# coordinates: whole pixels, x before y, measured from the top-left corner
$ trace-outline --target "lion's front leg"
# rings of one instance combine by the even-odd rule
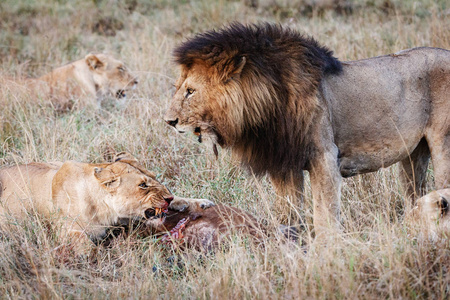
[[[330,230],[334,231],[340,229],[340,191],[342,178],[339,171],[338,162],[338,148],[334,145],[322,153],[318,153],[310,163],[310,177],[313,197],[314,209],[314,216],[313,214],[316,238],[324,238]]]
[[[171,202],[169,206],[169,210],[170,209],[182,212],[183,211],[189,210],[190,212],[194,212],[203,210],[215,205],[215,203],[207,199],[198,199],[184,198],[176,196],[174,196],[174,198]]]

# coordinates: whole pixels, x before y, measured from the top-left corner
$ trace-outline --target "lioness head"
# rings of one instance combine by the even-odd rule
[[[94,175],[104,189],[110,193],[114,209],[120,218],[144,218],[161,217],[166,211],[171,201],[173,200],[173,196],[169,190],[157,180],[155,174],[140,166],[135,159],[126,153],[118,154],[115,162],[99,167],[94,167]]]
[[[407,217],[407,221],[411,223],[419,223],[420,230],[430,233],[433,238],[438,234],[443,233],[450,236],[450,189],[441,189],[430,193],[417,200],[417,206],[411,211]]]
[[[98,96],[111,95],[121,98],[126,97],[126,92],[131,89],[135,88],[138,82],[137,78],[133,76],[123,62],[115,59],[109,55],[105,54],[88,54],[84,59],[90,70],[97,89]]]

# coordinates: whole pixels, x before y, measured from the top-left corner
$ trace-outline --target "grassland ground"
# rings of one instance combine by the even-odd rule
[[[247,23],[264,21],[277,22],[311,35],[330,48],[340,60],[352,60],[386,54],[417,46],[429,46],[450,49],[450,8],[448,1],[376,0],[329,1],[332,5],[310,5],[313,1],[261,0],[257,1],[195,0],[126,0],[66,1],[36,0],[5,0],[0,3],[0,76],[39,76],[58,66],[83,57],[90,52],[107,52],[124,61],[139,77],[139,87],[124,100],[106,99],[97,110],[79,106],[65,113],[56,112],[44,99],[30,99],[26,91],[18,93],[8,85],[0,85],[0,167],[35,161],[65,161],[102,162],[107,151],[128,151],[134,155],[177,195],[210,199],[245,209],[267,224],[274,226],[283,218],[276,214],[276,196],[266,179],[255,179],[236,163],[227,151],[220,149],[217,160],[212,150],[198,144],[193,134],[177,134],[165,124],[162,116],[174,91],[173,84],[179,72],[172,60],[171,52],[175,45],[196,33],[236,21]],[[100,248],[91,257],[79,257],[68,251],[55,250],[62,242],[40,217],[32,214],[26,220],[16,220],[0,231],[0,298],[151,298],[224,298],[369,299],[392,298],[447,299],[450,294],[450,240],[427,241],[416,238],[414,230],[401,222],[408,204],[401,192],[396,165],[371,174],[343,180],[342,213],[345,231],[334,237],[327,247],[318,247],[312,242],[307,249],[297,244],[284,244],[276,237],[267,238],[263,247],[257,247],[244,238],[237,236],[221,251],[205,254],[190,250],[182,254],[157,242],[156,238],[141,239],[135,236],[116,239],[109,248]],[[312,216],[310,190],[307,182],[307,198],[301,215],[310,225]],[[428,189],[432,190],[433,169],[430,164]],[[300,237],[309,242],[310,230]]]

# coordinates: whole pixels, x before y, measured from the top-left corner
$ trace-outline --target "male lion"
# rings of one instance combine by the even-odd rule
[[[172,195],[167,188],[157,181],[153,173],[140,166],[132,156],[126,153],[119,153],[115,162],[98,164],[80,163],[72,161],[49,163],[33,163],[11,167],[0,170],[0,224],[12,220],[21,219],[28,213],[34,213],[45,218],[51,219],[56,218],[55,224],[61,228],[63,235],[68,235],[75,239],[75,250],[82,253],[89,248],[89,239],[95,242],[101,241],[105,237],[107,228],[115,225],[126,224],[131,221],[144,219],[161,217],[162,213],[169,207],[175,210],[184,210],[188,208],[193,211],[201,210],[213,205],[211,201],[204,199],[186,199]]]
[[[70,63],[55,69],[51,72],[38,78],[30,78],[25,80],[25,85],[27,92],[39,98],[50,99],[58,109],[65,109],[69,107],[71,101],[75,101],[82,100],[88,103],[94,103],[94,98],[97,106],[103,98],[111,95],[120,98],[124,98],[128,90],[135,88],[138,82],[137,78],[131,74],[127,67],[120,61],[107,54],[88,54],[85,58]],[[4,84],[11,87],[17,85],[17,81],[5,80]]]
[[[199,141],[210,140],[216,153],[216,144],[229,149],[256,175],[268,174],[279,194],[300,197],[303,186],[303,170],[309,170],[314,203],[314,225],[317,235],[327,228],[339,228],[340,194],[341,178],[374,171],[401,161],[408,194],[421,195],[430,154],[433,161],[436,188],[450,187],[450,51],[436,48],[415,48],[390,55],[342,63],[332,56],[332,52],[313,39],[288,28],[273,24],[247,25],[236,23],[217,31],[211,31],[192,37],[174,50],[175,61],[181,66],[181,75],[176,84],[176,91],[165,117],[166,122],[181,132],[189,130],[199,136]]]

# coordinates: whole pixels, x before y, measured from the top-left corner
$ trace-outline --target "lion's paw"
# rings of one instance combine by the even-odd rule
[[[205,209],[209,208],[216,205],[215,204],[213,201],[206,199],[197,199],[195,200],[199,202],[197,203],[200,208]]]

